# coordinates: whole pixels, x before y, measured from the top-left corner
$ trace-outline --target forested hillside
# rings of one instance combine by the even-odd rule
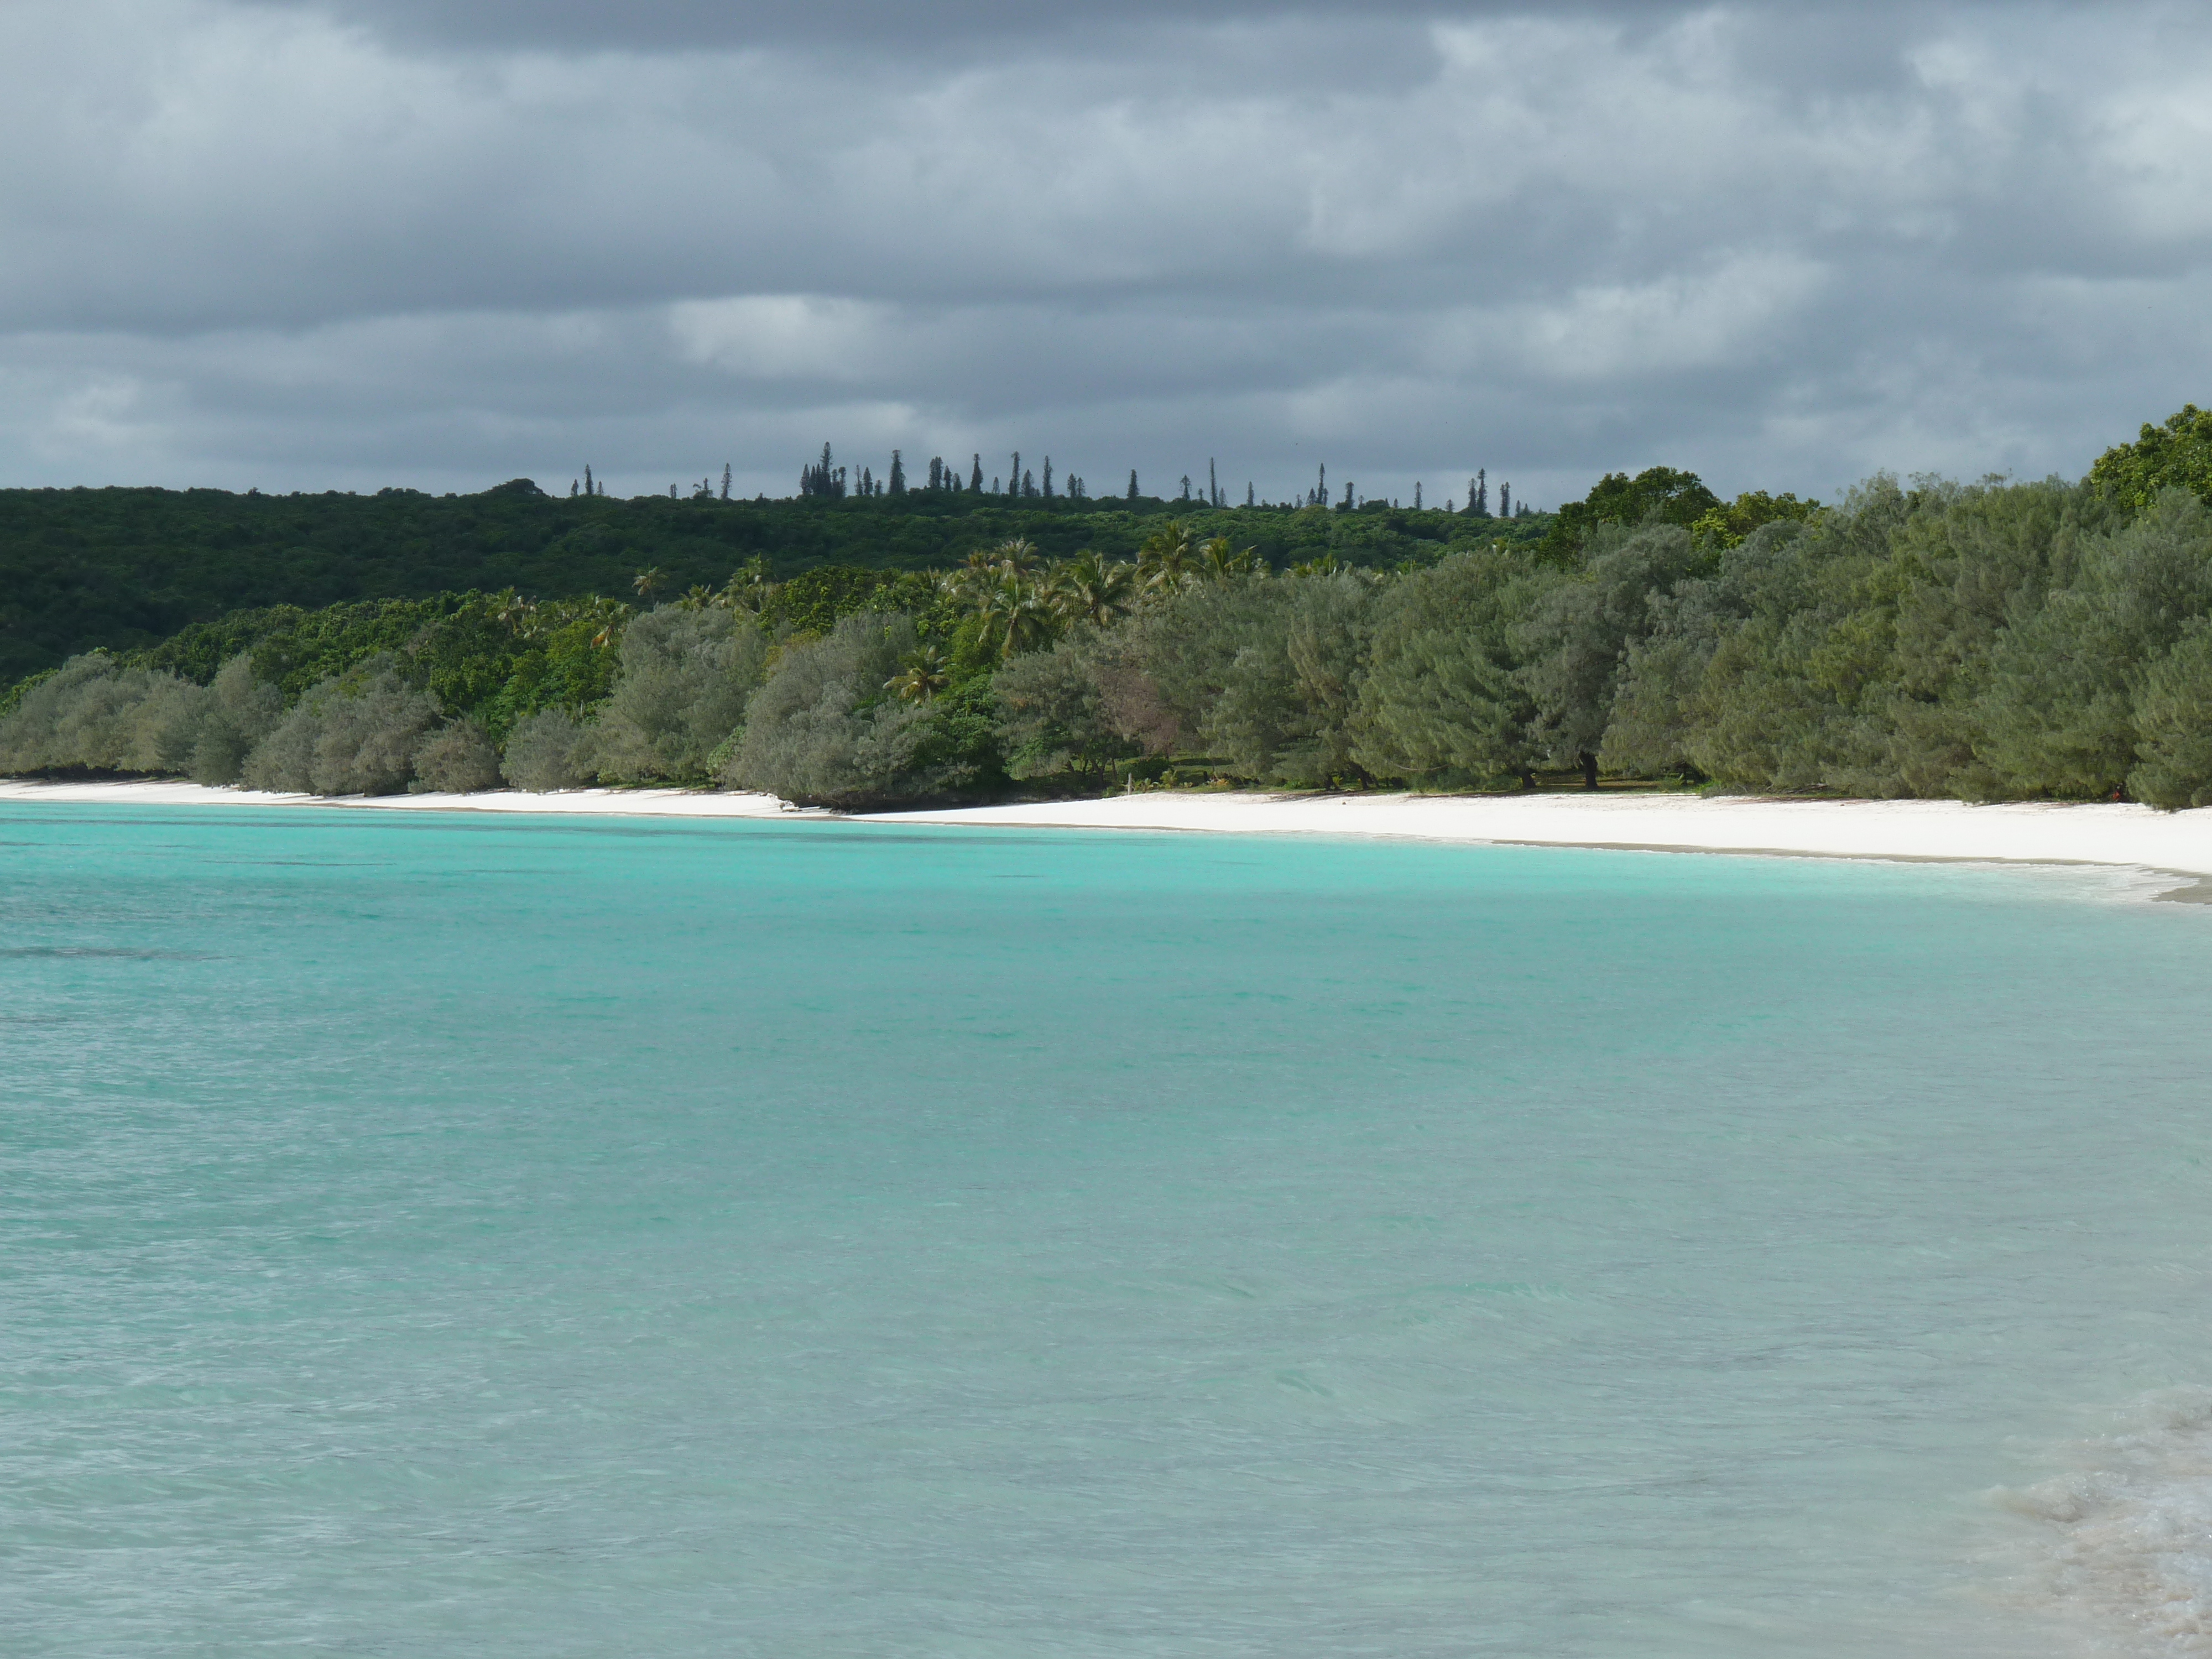
[[[551,495],[520,479],[472,496],[437,496],[391,489],[369,496],[126,489],[0,491],[0,686],[90,648],[131,649],[239,610],[514,589],[538,599],[634,594],[636,576],[648,570],[665,595],[724,584],[734,569],[757,556],[777,578],[829,565],[899,572],[951,566],[974,550],[1021,538],[1055,557],[1089,549],[1131,558],[1157,520],[1180,513],[1205,535],[1228,534],[1277,568],[1327,554],[1362,568],[1432,559],[1453,544],[1542,537],[1548,518],[1501,520],[1369,504],[1358,508],[1225,507],[1147,499],[1097,501],[924,488],[894,495],[814,494],[787,500]]]
[[[2084,481],[1964,485],[1875,477],[1830,506],[1756,493],[1720,502],[1693,474],[1667,468],[1609,477],[1551,521],[1328,508],[1093,511],[1032,507],[841,518],[836,496],[770,506],[842,532],[922,525],[965,554],[924,572],[845,562],[793,570],[755,550],[718,584],[612,555],[607,591],[555,597],[509,588],[239,611],[131,651],[85,653],[0,695],[0,773],[165,775],[322,794],[659,782],[766,790],[793,800],[848,807],[1024,789],[1060,793],[1218,779],[1293,787],[1528,788],[1542,775],[1672,780],[1770,792],[1994,799],[2136,799],[2173,808],[2212,803],[2212,421],[2191,407],[2100,458]],[[669,526],[805,524],[716,501],[665,504]],[[514,490],[485,509],[488,523],[576,507]],[[588,500],[570,533],[659,521],[650,503],[623,519],[592,518]]]

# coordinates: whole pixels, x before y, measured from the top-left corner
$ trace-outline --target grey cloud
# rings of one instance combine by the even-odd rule
[[[932,15],[971,46],[941,60],[775,43],[772,9],[708,9],[761,27],[757,47],[678,4],[629,11],[631,50],[593,53],[581,8],[529,7],[534,33],[361,33],[310,9],[189,0],[32,0],[0,14],[0,143],[25,164],[0,175],[0,379],[11,481],[463,486],[592,465],[640,489],[735,465],[753,488],[779,490],[823,436],[860,453],[1049,453],[1100,487],[1136,465],[1152,484],[1218,459],[1269,495],[1303,486],[1316,459],[1380,494],[1452,491],[1480,464],[1542,501],[1579,493],[1597,471],[1668,460],[1724,486],[1830,490],[1875,467],[2078,471],[2098,447],[2185,400],[2212,221],[2200,107],[2212,67],[2206,27],[2171,10],[1596,8],[1547,11],[1158,7],[1147,28],[1060,44],[984,6]],[[873,12],[825,15],[853,39]]]
[[[909,0],[634,0],[618,7],[586,0],[254,0],[256,3],[331,16],[376,29],[411,45],[447,44],[565,50],[664,51],[773,45],[811,47],[845,58],[947,46],[967,52],[1043,38],[1116,35],[1179,25],[1206,26],[1320,15],[1383,21],[1521,10],[1512,3],[1440,3],[1438,0],[1117,0],[1111,7],[1038,4],[1033,0],[943,0],[924,6]],[[1589,0],[1552,9],[1632,16],[1669,9],[1657,0]]]

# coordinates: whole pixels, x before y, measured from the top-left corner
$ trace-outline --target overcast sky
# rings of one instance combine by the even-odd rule
[[[1118,494],[1133,465],[1152,494],[1218,459],[1225,486],[1281,498],[1328,469],[1368,495],[1460,497],[1477,466],[1540,505],[1580,495],[1600,472],[1668,463],[1716,486],[1830,495],[1873,471],[2078,475],[2101,448],[2191,400],[2212,402],[2212,11],[2185,6],[1429,5],[1128,0],[1082,10],[1033,0],[4,0],[0,41],[0,483],[471,489],[522,474],[562,491],[588,462],[624,495],[735,470],[740,489],[783,495],[825,438],[854,465],[1020,452]]]

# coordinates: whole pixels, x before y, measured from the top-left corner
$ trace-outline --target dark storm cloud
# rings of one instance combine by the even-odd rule
[[[448,5],[370,0],[316,6],[219,0],[26,0],[1,12],[0,418],[8,480],[468,487],[527,471],[556,483],[589,459],[622,488],[657,488],[733,463],[751,487],[779,491],[825,435],[861,458],[1046,452],[1102,489],[1137,466],[1155,487],[1216,459],[1269,495],[1302,487],[1318,460],[1377,494],[1456,493],[1478,464],[1551,501],[1609,467],[1686,464],[1723,486],[1831,490],[1877,467],[2079,471],[2099,446],[2203,392],[2203,276],[2212,250],[2212,40],[2193,13],[2168,9],[1139,6],[1091,15],[1002,6]]]

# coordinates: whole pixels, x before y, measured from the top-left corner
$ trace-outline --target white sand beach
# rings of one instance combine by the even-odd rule
[[[1410,795],[1280,796],[1255,792],[1156,792],[1097,799],[867,815],[860,821],[982,827],[1101,829],[1211,833],[1310,834],[1473,843],[1595,847],[1664,851],[2118,866],[2212,878],[2212,809],[2170,813],[2133,804],[2008,803],[1978,806],[1948,801],[1816,801],[1621,793],[1475,796]],[[763,794],[670,790],[586,789],[538,795],[517,792],[331,799],[161,782],[46,783],[0,780],[0,801],[611,815],[698,818],[824,817]]]

